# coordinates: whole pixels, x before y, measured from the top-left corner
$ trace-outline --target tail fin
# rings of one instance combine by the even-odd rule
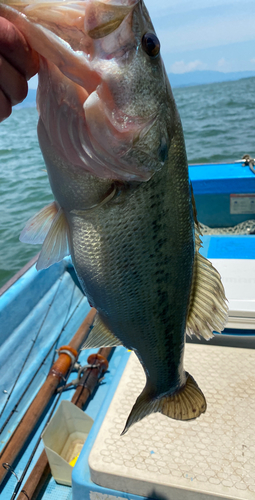
[[[171,418],[179,420],[188,420],[196,418],[206,411],[206,402],[205,397],[192,376],[186,372],[187,377],[186,384],[177,392],[171,395],[166,395],[162,397],[152,399],[149,395],[147,385],[145,387],[143,391],[137,399],[128,418],[124,429],[122,435],[126,433],[130,426],[139,421],[146,416],[155,412],[159,412]]]

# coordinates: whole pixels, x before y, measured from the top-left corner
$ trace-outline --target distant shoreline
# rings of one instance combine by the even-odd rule
[[[255,71],[250,71],[234,72],[224,73],[216,71],[196,71],[188,73],[180,74],[169,73],[168,75],[172,88],[178,87],[193,86],[227,82],[241,80],[241,79],[255,77]]]
[[[216,71],[196,71],[192,72],[180,74],[170,73],[168,75],[170,82],[172,88],[182,88],[187,87],[204,85],[208,85],[216,83],[221,83],[235,81],[243,79],[251,78],[255,77],[255,71],[248,71],[225,73],[220,72]],[[15,109],[18,109],[31,107],[31,108],[36,106],[36,89],[29,89],[27,97],[23,102],[15,106]]]

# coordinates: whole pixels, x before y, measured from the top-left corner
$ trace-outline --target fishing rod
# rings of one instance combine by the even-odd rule
[[[46,408],[51,398],[55,392],[61,380],[64,379],[74,359],[76,359],[80,347],[84,342],[92,326],[96,312],[95,308],[92,308],[70,342],[68,346],[64,346],[59,349],[59,357],[50,369],[47,379],[42,386],[9,440],[6,444],[0,455],[0,463],[6,463],[12,465],[23,447],[36,424]],[[2,467],[0,470],[0,485],[8,471]]]
[[[14,390],[19,379],[31,354],[37,340],[41,331],[46,320],[52,305],[59,290],[62,279],[61,277],[56,291],[53,297],[52,301],[49,305],[45,315],[42,321],[34,340],[33,339],[32,344],[27,354],[19,372],[18,373],[11,390],[8,394],[8,396],[2,409],[0,413],[0,418],[1,418],[8,403]],[[0,436],[2,432],[2,431],[5,426],[3,426],[0,431]]]
[[[84,372],[78,383],[79,384],[72,398],[71,402],[81,409],[83,409],[87,401],[102,378],[102,376],[108,368],[108,360],[114,349],[109,347],[107,348],[102,348],[95,354],[90,355],[87,360],[88,366]],[[19,495],[17,500],[36,500],[41,492],[45,484],[51,478],[51,472],[47,457],[45,450],[43,450],[39,458],[31,472],[22,490]],[[20,489],[22,481],[34,455],[39,443],[36,443],[36,449],[34,449],[29,460],[29,464],[24,471],[19,481],[19,485],[17,484],[12,497],[11,500],[15,499],[18,492],[14,493]],[[41,438],[39,438],[40,443]]]
[[[57,289],[43,319],[38,331],[34,340],[32,340],[32,345],[26,357],[20,370],[4,404],[0,412],[0,420],[8,403],[19,379],[31,354],[34,347],[45,322],[50,311],[52,307],[59,290],[62,280],[62,275],[59,279],[59,281]],[[0,295],[7,291],[13,283],[14,283],[22,276],[35,264],[38,259],[40,252],[30,261],[17,273],[0,289]],[[59,336],[56,339],[53,344],[53,348],[55,343],[59,340],[61,334],[64,330],[69,320],[67,319],[69,314],[76,286],[74,282],[72,292],[65,320]],[[17,405],[19,404],[26,392],[25,390],[15,406],[0,429],[0,436],[10,419],[13,414],[17,409]],[[36,375],[50,353],[51,349],[47,354],[43,361],[30,382],[27,387],[27,389],[29,388]],[[80,304],[84,297],[82,297],[74,311],[78,308]]]
[[[26,394],[33,382],[39,372],[52,351],[56,346],[62,334],[70,321],[83,300],[85,300],[85,299],[84,295],[79,301],[78,303],[69,317],[64,324],[60,332],[56,338],[48,351],[37,369],[30,381],[27,385],[16,404],[15,404],[13,408],[2,425],[0,429],[0,436],[13,415],[17,410],[23,398]],[[54,361],[55,355],[55,352],[51,363],[51,365]],[[71,302],[70,302],[68,310],[68,314],[70,310],[70,308]],[[72,293],[71,301],[72,301],[73,295]],[[52,301],[51,306],[53,303]],[[2,415],[3,411],[1,414]]]
[[[26,474],[35,454],[38,447],[40,443],[41,437],[39,437],[33,450],[24,469],[20,478],[19,479],[12,467],[8,463],[4,463],[2,464],[5,469],[10,471],[16,478],[17,479],[17,483],[15,487],[12,495],[11,500],[14,500],[16,497],[23,481]],[[64,386],[62,386],[60,391],[57,397],[49,415],[46,423],[44,427],[45,429],[48,424],[54,412],[59,401],[61,395],[63,391]],[[67,381],[72,371],[76,361],[76,358],[73,358],[67,374],[65,378]]]

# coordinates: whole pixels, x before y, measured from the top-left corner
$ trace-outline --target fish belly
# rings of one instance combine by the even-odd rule
[[[73,261],[82,286],[91,304],[96,307],[103,322],[124,345],[137,353],[143,365],[155,396],[168,391],[173,392],[184,383],[184,378],[182,362],[186,321],[192,277],[194,253],[194,245],[188,181],[181,186],[186,190],[179,201],[176,183],[172,178],[171,169],[166,169],[148,182],[128,190],[104,207],[84,214],[78,213],[70,215],[70,220]]]

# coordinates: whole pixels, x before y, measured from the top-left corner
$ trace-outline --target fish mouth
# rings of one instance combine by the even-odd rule
[[[126,2],[119,2],[120,4],[109,2],[96,2],[90,3],[88,8],[84,25],[85,30],[89,37],[95,40],[98,39],[103,38],[116,30],[138,2],[140,0],[134,0]]]
[[[0,12],[4,3],[3,11],[8,10],[4,17],[9,17],[8,9],[24,13],[30,24],[25,26],[26,37],[31,39],[31,44],[38,53],[55,64],[64,74],[87,90],[89,94],[94,90],[103,78],[104,70],[101,63],[114,58],[119,58],[134,49],[136,42],[133,35],[132,26],[132,18],[134,10],[141,0],[58,0],[51,1],[47,0],[31,2],[31,0],[1,0]],[[72,65],[79,67],[79,77],[73,67],[73,72],[64,66],[63,61],[67,55],[66,50],[73,52]],[[44,45],[35,40],[35,31],[31,31],[31,24],[36,25],[38,32],[40,29],[39,38],[44,35]],[[55,43],[57,50],[52,47],[47,50],[47,45]],[[20,24],[21,18],[14,17],[16,24]],[[47,44],[46,36],[51,37],[50,44]],[[55,57],[58,49],[60,58]],[[84,70],[80,71],[81,62]],[[68,45],[64,46],[65,41]],[[91,77],[94,72],[94,78]],[[97,72],[98,78],[95,78]]]
[[[106,0],[102,1],[98,0],[67,0],[39,1],[31,3],[30,0],[2,0],[2,3],[7,5],[25,14],[31,21],[38,22],[52,31],[58,34],[58,26],[66,32],[69,28],[75,28],[82,31],[84,36],[88,36],[92,39],[97,39],[102,38],[110,34],[117,29],[125,18],[135,7],[141,0]]]
[[[22,13],[24,17],[15,18],[27,38],[28,42],[47,62],[49,72],[44,68],[39,76],[38,107],[41,117],[52,143],[67,160],[83,167],[93,175],[103,178],[125,181],[148,181],[158,167],[147,162],[143,163],[133,151],[139,149],[139,140],[148,134],[157,121],[156,113],[145,116],[136,116],[125,111],[116,100],[116,92],[119,92],[118,85],[122,77],[122,72],[136,54],[139,43],[133,30],[133,13],[143,7],[141,0],[108,0],[104,1],[94,0],[58,0],[28,3],[32,0],[6,0],[11,8]],[[52,99],[47,93],[48,105],[44,101],[47,87],[55,94]],[[58,126],[52,125],[52,110],[57,118]],[[165,156],[161,146],[158,154],[160,160]],[[66,95],[61,91],[64,86],[66,90]],[[56,75],[55,81],[52,74]]]
[[[91,2],[88,7],[84,27],[87,35],[94,41],[90,64],[101,75],[101,82],[94,91],[90,93],[83,105],[88,135],[98,159],[105,164],[110,165],[110,176],[121,181],[129,180],[140,181],[147,181],[152,176],[152,172],[146,167],[136,165],[134,159],[127,162],[126,158],[136,143],[150,131],[158,117],[154,114],[146,117],[132,116],[118,108],[113,95],[120,75],[118,64],[125,64],[137,51],[137,42],[132,30],[133,15],[134,9],[141,0],[121,0],[117,2]]]

